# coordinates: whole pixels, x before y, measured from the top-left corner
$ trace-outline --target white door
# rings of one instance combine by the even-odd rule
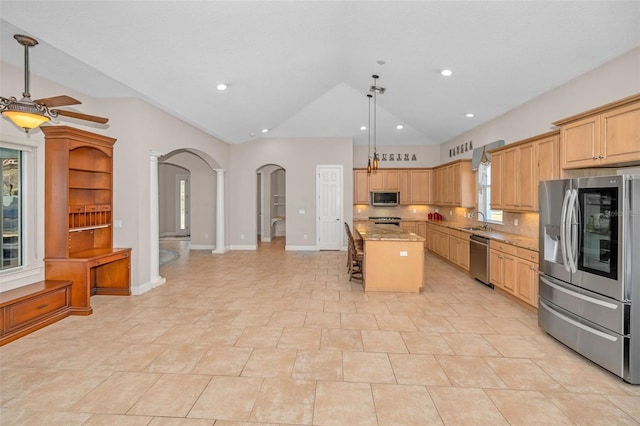
[[[341,165],[317,165],[317,206],[316,211],[318,212],[317,227],[317,245],[319,250],[340,250],[342,246],[342,238],[344,228],[342,222],[342,213],[343,195],[342,191],[343,169]]]
[[[190,235],[190,176],[186,174],[178,174],[176,177],[176,234],[183,236]]]

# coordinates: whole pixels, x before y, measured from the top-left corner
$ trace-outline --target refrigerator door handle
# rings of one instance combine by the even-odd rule
[[[570,237],[567,241],[569,252],[568,256],[571,270],[570,272],[575,273],[577,272],[578,253],[578,235],[579,231],[578,212],[578,202],[577,198],[578,194],[577,190],[573,189],[572,188],[569,202],[567,207],[570,208],[570,213],[568,214],[567,223],[569,230]]]
[[[567,251],[568,251],[567,243],[568,239],[568,231],[567,226],[568,220],[567,215],[568,205],[570,198],[571,190],[566,190],[564,197],[561,211],[560,232],[560,245],[563,263],[564,267],[567,272],[571,272]]]

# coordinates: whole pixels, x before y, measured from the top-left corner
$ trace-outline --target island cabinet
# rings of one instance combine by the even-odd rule
[[[517,211],[538,211],[538,191],[539,181],[559,178],[558,141],[559,131],[554,131],[507,145],[491,151],[491,208],[496,210]]]
[[[400,224],[401,229],[406,232],[413,233],[425,239],[424,246],[425,250],[427,247],[427,223],[422,221],[402,221]]]
[[[434,189],[433,204],[444,206],[465,207],[475,207],[475,175],[471,169],[471,160],[459,160],[438,167],[434,169]]]
[[[45,277],[49,280],[71,280],[71,314],[88,315],[92,312],[90,298],[91,294],[130,295],[130,248],[113,248],[112,240],[113,160],[113,147],[115,139],[65,126],[50,126],[41,128],[45,135]]]
[[[588,168],[604,166],[624,166],[640,164],[640,93],[623,99],[553,123],[560,128],[561,163],[563,169]]]

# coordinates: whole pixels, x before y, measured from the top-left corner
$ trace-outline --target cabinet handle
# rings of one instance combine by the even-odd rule
[[[605,157],[601,155],[597,158],[602,159]]]
[[[47,307],[48,307],[48,303],[45,303],[37,307],[37,309],[43,309]]]

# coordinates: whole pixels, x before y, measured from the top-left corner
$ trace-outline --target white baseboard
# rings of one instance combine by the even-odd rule
[[[205,244],[190,244],[189,247],[190,250],[213,250],[215,249],[215,245]]]
[[[140,295],[145,293],[167,282],[165,277],[159,277],[153,281],[148,282],[138,286],[132,286],[131,291],[132,295]]]

